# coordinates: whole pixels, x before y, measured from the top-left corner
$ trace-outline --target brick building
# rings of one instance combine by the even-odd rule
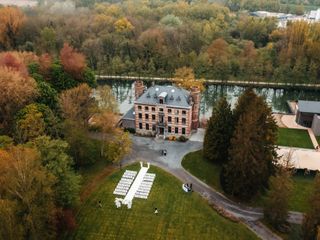
[[[168,137],[169,136],[179,136],[183,135],[188,137],[193,130],[197,130],[199,123],[200,95],[200,90],[195,87],[189,92],[181,88],[174,86],[153,86],[147,89],[145,89],[142,81],[135,81],[135,99],[134,107],[131,109],[122,117],[121,124],[124,128],[134,128],[137,134],[154,136],[156,135]]]

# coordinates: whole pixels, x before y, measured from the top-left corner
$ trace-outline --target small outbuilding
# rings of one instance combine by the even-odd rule
[[[320,102],[318,101],[309,101],[299,100],[297,104],[296,122],[301,125],[307,127],[312,128],[315,134],[316,135],[320,135]]]

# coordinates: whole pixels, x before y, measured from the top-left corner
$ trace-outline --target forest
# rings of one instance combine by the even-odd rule
[[[286,82],[301,83],[318,83],[320,76],[319,66],[320,62],[320,23],[293,22],[286,28],[277,28],[276,19],[251,17],[247,12],[256,9],[246,6],[246,2],[230,1],[226,3],[212,3],[204,1],[126,1],[119,3],[113,3],[85,0],[73,2],[57,2],[49,6],[41,6],[23,11],[8,11],[4,8],[0,9],[1,28],[6,30],[1,31],[0,42],[0,49],[5,50],[31,51],[37,54],[49,53],[56,56],[65,42],[84,53],[88,61],[88,65],[98,74],[105,74],[153,76],[160,76],[171,77],[178,68],[185,67],[192,68],[197,78],[206,78],[211,79]],[[267,6],[263,10],[270,10]],[[17,14],[18,18],[10,14]],[[9,23],[14,18],[13,22]]]

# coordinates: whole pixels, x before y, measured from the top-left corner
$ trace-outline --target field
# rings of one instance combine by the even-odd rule
[[[190,153],[185,156],[182,162],[182,166],[191,173],[195,176],[202,180],[215,189],[220,192],[223,193],[220,183],[219,178],[221,166],[213,164],[204,160],[202,157],[201,151],[195,151],[197,152]],[[293,178],[293,189],[290,198],[289,206],[290,210],[297,211],[305,212],[308,208],[308,197],[312,190],[313,176],[294,175]],[[257,206],[264,206],[265,193],[263,193],[253,199],[248,205]]]
[[[125,207],[117,209],[114,203],[115,196],[112,193],[124,170],[118,171],[107,177],[103,181],[81,206],[77,215],[78,227],[74,233],[66,238],[69,239],[93,239],[97,240],[102,239],[258,239],[255,235],[243,225],[239,223],[234,223],[220,216],[196,193],[186,193],[181,190],[181,182],[171,175],[156,167],[151,167],[149,172],[156,173],[156,178],[148,200],[136,199],[133,200],[132,210]],[[138,165],[128,166],[128,169],[138,170]],[[155,216],[154,211],[155,206],[159,209],[159,214]],[[102,200],[102,209],[97,206],[98,200]]]
[[[279,127],[278,134],[278,139],[277,144],[280,146],[286,146],[293,147],[306,148],[313,149],[314,147],[312,143],[308,133],[307,130],[298,129],[280,128]]]

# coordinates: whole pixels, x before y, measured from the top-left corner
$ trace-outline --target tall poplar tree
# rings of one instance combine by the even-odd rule
[[[280,168],[276,176],[271,176],[269,182],[269,189],[264,209],[264,215],[266,220],[276,229],[280,231],[284,231],[287,220],[289,208],[289,199],[292,188],[292,184],[291,173],[288,169]]]
[[[230,105],[224,97],[216,103],[213,109],[212,115],[208,122],[208,125],[205,134],[203,148],[203,155],[205,159],[214,162],[225,163],[228,159],[228,152],[230,145],[230,140],[232,136],[234,128],[233,117]]]
[[[310,198],[310,205],[309,210],[305,216],[304,222],[303,225],[303,239],[307,240],[311,240],[316,239],[317,235],[318,226],[320,226],[320,174],[317,174],[317,175],[314,180],[314,183],[313,192]]]

